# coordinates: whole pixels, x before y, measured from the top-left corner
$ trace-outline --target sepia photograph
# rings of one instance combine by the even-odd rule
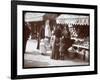
[[[97,74],[97,7],[96,5],[74,4],[54,3],[39,2],[29,1],[11,1],[11,79],[35,78],[49,77],[66,76],[84,75],[93,74]]]
[[[51,13],[41,12],[23,11],[23,41],[24,39],[23,48],[24,46],[23,53],[23,68],[31,68],[46,67],[50,67],[67,66],[82,66],[89,65],[90,57],[89,58],[90,53],[89,50],[90,36],[89,32],[90,26],[90,18],[89,14],[85,14],[63,13]]]

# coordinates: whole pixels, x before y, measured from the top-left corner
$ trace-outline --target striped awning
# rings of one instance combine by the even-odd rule
[[[56,23],[59,24],[67,24],[80,25],[89,25],[89,16],[79,15],[65,14],[61,14],[60,16],[56,18]]]

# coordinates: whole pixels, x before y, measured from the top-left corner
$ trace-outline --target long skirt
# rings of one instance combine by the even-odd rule
[[[60,59],[60,54],[59,50],[60,46],[60,39],[58,38],[56,38],[54,44],[52,48],[52,53],[51,57],[52,59],[56,59],[56,60]]]

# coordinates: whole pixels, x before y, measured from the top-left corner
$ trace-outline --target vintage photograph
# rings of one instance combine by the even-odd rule
[[[64,67],[71,66],[85,66],[90,64],[90,26],[90,16],[89,14],[75,13],[63,13],[45,12],[41,12],[27,11],[23,11],[23,68],[30,68],[55,67],[61,67],[66,66]]]
[[[54,3],[44,2],[24,1],[11,1],[11,79],[16,79],[33,78],[52,77],[65,76],[86,75],[93,74],[97,74],[97,23],[97,7],[96,5],[76,4]]]

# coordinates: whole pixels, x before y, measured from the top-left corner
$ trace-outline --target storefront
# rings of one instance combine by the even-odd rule
[[[41,32],[42,27],[44,26],[44,22],[43,17],[45,14],[46,13],[37,13],[27,12],[25,15],[25,23],[29,23],[31,27],[31,39],[37,39],[37,34]],[[44,37],[43,35],[45,34],[41,33],[41,35],[39,36]]]
[[[89,32],[89,27],[90,29],[89,20],[89,15],[79,15],[65,14],[61,14],[60,16],[56,18],[56,23],[59,24],[68,26],[69,30],[71,34],[71,39],[74,39],[75,41],[75,42],[72,47],[74,48],[75,46],[76,50],[74,50],[78,53],[84,55],[82,56],[86,56],[83,58],[89,58],[89,35],[90,37]]]

